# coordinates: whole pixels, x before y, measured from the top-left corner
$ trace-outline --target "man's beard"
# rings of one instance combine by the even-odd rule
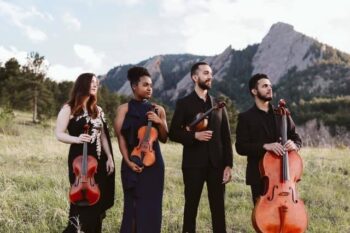
[[[260,100],[267,101],[271,101],[272,99],[272,97],[268,97],[264,96],[258,91],[257,92],[257,96]]]
[[[207,90],[211,89],[211,86],[205,83],[207,82],[199,80],[198,85],[202,90]]]

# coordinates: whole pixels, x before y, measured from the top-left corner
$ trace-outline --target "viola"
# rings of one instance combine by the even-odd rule
[[[272,152],[268,151],[260,162],[260,172],[265,182],[265,192],[257,201],[252,214],[252,221],[256,232],[263,233],[301,233],[306,231],[308,223],[308,219],[306,209],[303,201],[298,196],[296,189],[296,183],[300,181],[302,173],[303,167],[302,161],[300,155],[295,151],[287,151],[281,156],[277,155]],[[284,100],[280,100],[278,108],[274,112],[282,116],[281,130],[282,140],[282,146],[287,142],[287,117],[290,113],[285,107],[286,104]]]
[[[208,126],[208,116],[212,111],[225,107],[225,102],[220,102],[216,104],[211,108],[204,113],[201,112],[197,114],[193,120],[186,128],[187,131],[193,131],[197,132],[206,130]]]
[[[98,163],[95,157],[91,155],[87,155],[87,142],[83,142],[83,154],[78,156],[73,161],[73,170],[75,177],[75,181],[72,185],[69,194],[69,198],[72,203],[79,206],[91,206],[95,204],[99,201],[100,197],[100,190],[98,186],[95,181],[94,176],[97,172]],[[89,126],[87,123],[84,127],[84,133],[88,134]]]
[[[148,167],[154,164],[156,160],[155,152],[153,149],[153,143],[157,140],[158,136],[158,130],[154,127],[152,125],[152,121],[148,120],[147,126],[143,126],[138,129],[138,136],[139,144],[135,147],[133,149],[130,158],[130,160],[134,162],[139,166],[144,167],[142,166]],[[152,106],[152,110],[154,111],[154,106]]]

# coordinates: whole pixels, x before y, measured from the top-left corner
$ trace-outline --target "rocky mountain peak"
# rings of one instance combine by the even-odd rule
[[[270,29],[269,33],[277,33],[277,34],[289,32],[297,32],[294,30],[294,26],[287,23],[282,22],[278,22],[274,24],[273,24]]]
[[[288,70],[294,67],[299,71],[303,70],[313,63],[314,58],[312,53],[305,57],[311,46],[317,41],[294,30],[293,26],[288,24],[279,22],[280,23],[273,24],[268,33],[263,39],[258,48],[258,50],[253,59],[253,74],[258,73],[264,73],[269,76],[273,84],[277,83],[282,76],[288,72]]]

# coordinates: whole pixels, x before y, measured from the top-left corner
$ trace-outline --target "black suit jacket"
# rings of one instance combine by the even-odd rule
[[[266,143],[278,142],[281,135],[281,116],[275,114],[276,134],[277,137],[273,139],[269,139],[266,137],[268,129],[268,125],[266,121],[264,121],[259,110],[255,104],[254,106],[247,111],[239,114],[238,118],[238,122],[236,130],[236,142],[235,144],[238,154],[246,156],[248,161],[246,172],[246,184],[257,184],[260,180],[259,162],[263,156],[267,152],[263,149],[263,145]],[[287,119],[287,138],[292,140],[297,146],[301,147],[302,142],[299,136],[295,130],[295,125],[290,115]]]
[[[208,125],[208,130],[213,130],[213,134],[211,140],[208,142],[202,142],[195,139],[195,132],[189,132],[185,130],[185,127],[190,124],[198,113],[202,111],[201,106],[198,106],[198,96],[194,90],[191,94],[177,101],[175,111],[172,120],[169,133],[169,138],[174,141],[183,144],[183,153],[182,168],[199,167],[207,167],[211,162],[212,166],[220,168],[226,166],[232,167],[233,153],[232,148],[230,128],[226,109],[224,108],[212,111],[209,124]],[[215,102],[212,96],[210,96],[211,105],[214,106]]]

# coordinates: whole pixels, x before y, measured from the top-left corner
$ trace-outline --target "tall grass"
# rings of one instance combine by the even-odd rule
[[[7,135],[0,132],[0,232],[15,233],[62,232],[67,223],[68,206],[67,195],[69,188],[67,169],[67,158],[69,145],[58,142],[53,135],[53,128],[54,122],[48,122],[49,127],[27,124],[31,116],[24,113],[16,113],[16,126],[20,135]],[[330,148],[303,148],[300,153],[304,161],[304,173],[301,181],[298,185],[298,192],[308,208],[309,220],[308,232],[321,233],[350,232],[350,151],[347,147],[342,149]],[[169,143],[161,146],[166,166],[164,198],[163,203],[163,212],[162,233],[174,233],[181,232],[184,202],[181,166],[182,147],[178,144]],[[246,162],[245,158],[236,155],[234,159],[233,175],[234,181],[226,186],[226,219],[228,232],[254,232],[250,219],[252,206],[249,187],[245,185],[245,170]],[[118,232],[121,222],[123,198],[119,173],[121,158],[117,145],[114,139],[113,147],[115,155],[117,173],[116,178],[116,199],[114,207],[109,211],[103,226],[103,232]],[[199,209],[197,221],[197,228],[199,233],[211,232],[211,219],[206,189],[204,189]]]

